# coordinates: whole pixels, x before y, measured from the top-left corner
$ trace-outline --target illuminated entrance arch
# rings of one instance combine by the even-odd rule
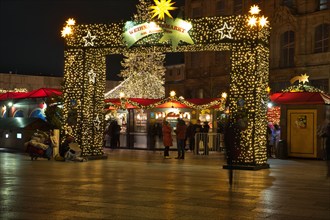
[[[270,29],[267,25],[262,28],[252,23],[248,26],[249,15],[239,15],[237,16],[215,17],[208,17],[185,20],[192,26],[187,33],[191,41],[185,40],[180,36],[165,36],[167,32],[159,30],[152,34],[147,35],[135,42],[123,41],[123,34],[136,26],[126,23],[96,24],[88,24],[74,25],[69,22],[66,28],[71,28],[72,34],[65,37],[65,59],[63,97],[64,103],[63,114],[65,122],[63,129],[75,136],[77,141],[82,147],[82,153],[86,156],[99,156],[103,154],[102,146],[103,138],[104,112],[103,114],[106,76],[106,55],[113,54],[122,54],[128,52],[146,53],[155,51],[167,53],[172,52],[221,51],[231,51],[231,61],[229,107],[232,114],[236,116],[241,123],[245,124],[247,128],[240,130],[240,144],[233,161],[233,164],[256,167],[264,167],[267,161],[266,146],[267,141],[266,132],[266,107],[268,96],[267,92],[269,72],[269,37]],[[158,27],[171,29],[183,33],[185,32],[172,21],[172,26],[164,21]],[[139,31],[146,31],[146,27],[142,27],[134,30]]]

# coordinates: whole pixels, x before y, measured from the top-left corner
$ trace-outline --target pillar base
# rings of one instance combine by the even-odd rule
[[[104,154],[105,155],[100,155],[90,156],[86,156],[88,160],[94,160],[107,159],[108,157],[108,155]]]
[[[223,169],[236,170],[257,170],[266,169],[270,168],[269,164],[257,165],[238,165],[240,164],[231,165],[225,164],[227,165],[223,165]]]

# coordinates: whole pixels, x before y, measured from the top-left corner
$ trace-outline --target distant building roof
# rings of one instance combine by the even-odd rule
[[[37,129],[46,131],[52,128],[51,124],[48,123],[39,118],[27,118],[17,117],[15,118],[0,118],[0,129],[2,130],[6,129],[6,130],[10,129],[14,129],[13,130],[18,128],[30,130],[35,130]]]

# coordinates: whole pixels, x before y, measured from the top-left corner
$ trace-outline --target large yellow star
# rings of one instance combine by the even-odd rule
[[[173,10],[177,8],[178,7],[172,7],[172,5],[176,2],[171,2],[171,0],[154,0],[154,1],[156,5],[152,6],[150,6],[150,9],[154,11],[152,11],[153,15],[152,18],[158,16],[158,19],[163,20],[165,19],[165,14],[172,18],[171,13],[170,15],[169,10]]]

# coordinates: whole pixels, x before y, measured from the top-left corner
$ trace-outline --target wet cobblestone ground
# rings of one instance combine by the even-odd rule
[[[297,220],[318,219],[330,219],[330,179],[327,175],[327,166],[325,161],[317,160],[293,159],[284,160],[274,159],[269,159],[270,168],[256,171],[239,170],[234,172],[234,180],[231,188],[228,183],[228,171],[223,169],[224,157],[222,153],[214,152],[207,156],[193,155],[188,151],[185,160],[163,159],[161,152],[156,151],[128,150],[105,150],[109,158],[105,160],[91,160],[87,162],[60,162],[52,160],[40,159],[33,161],[25,154],[0,152],[0,202],[1,206],[0,219],[127,219],[142,220],[155,219],[159,220],[172,219],[194,220],[215,219],[283,219]],[[175,153],[171,151],[171,156],[175,158]]]

